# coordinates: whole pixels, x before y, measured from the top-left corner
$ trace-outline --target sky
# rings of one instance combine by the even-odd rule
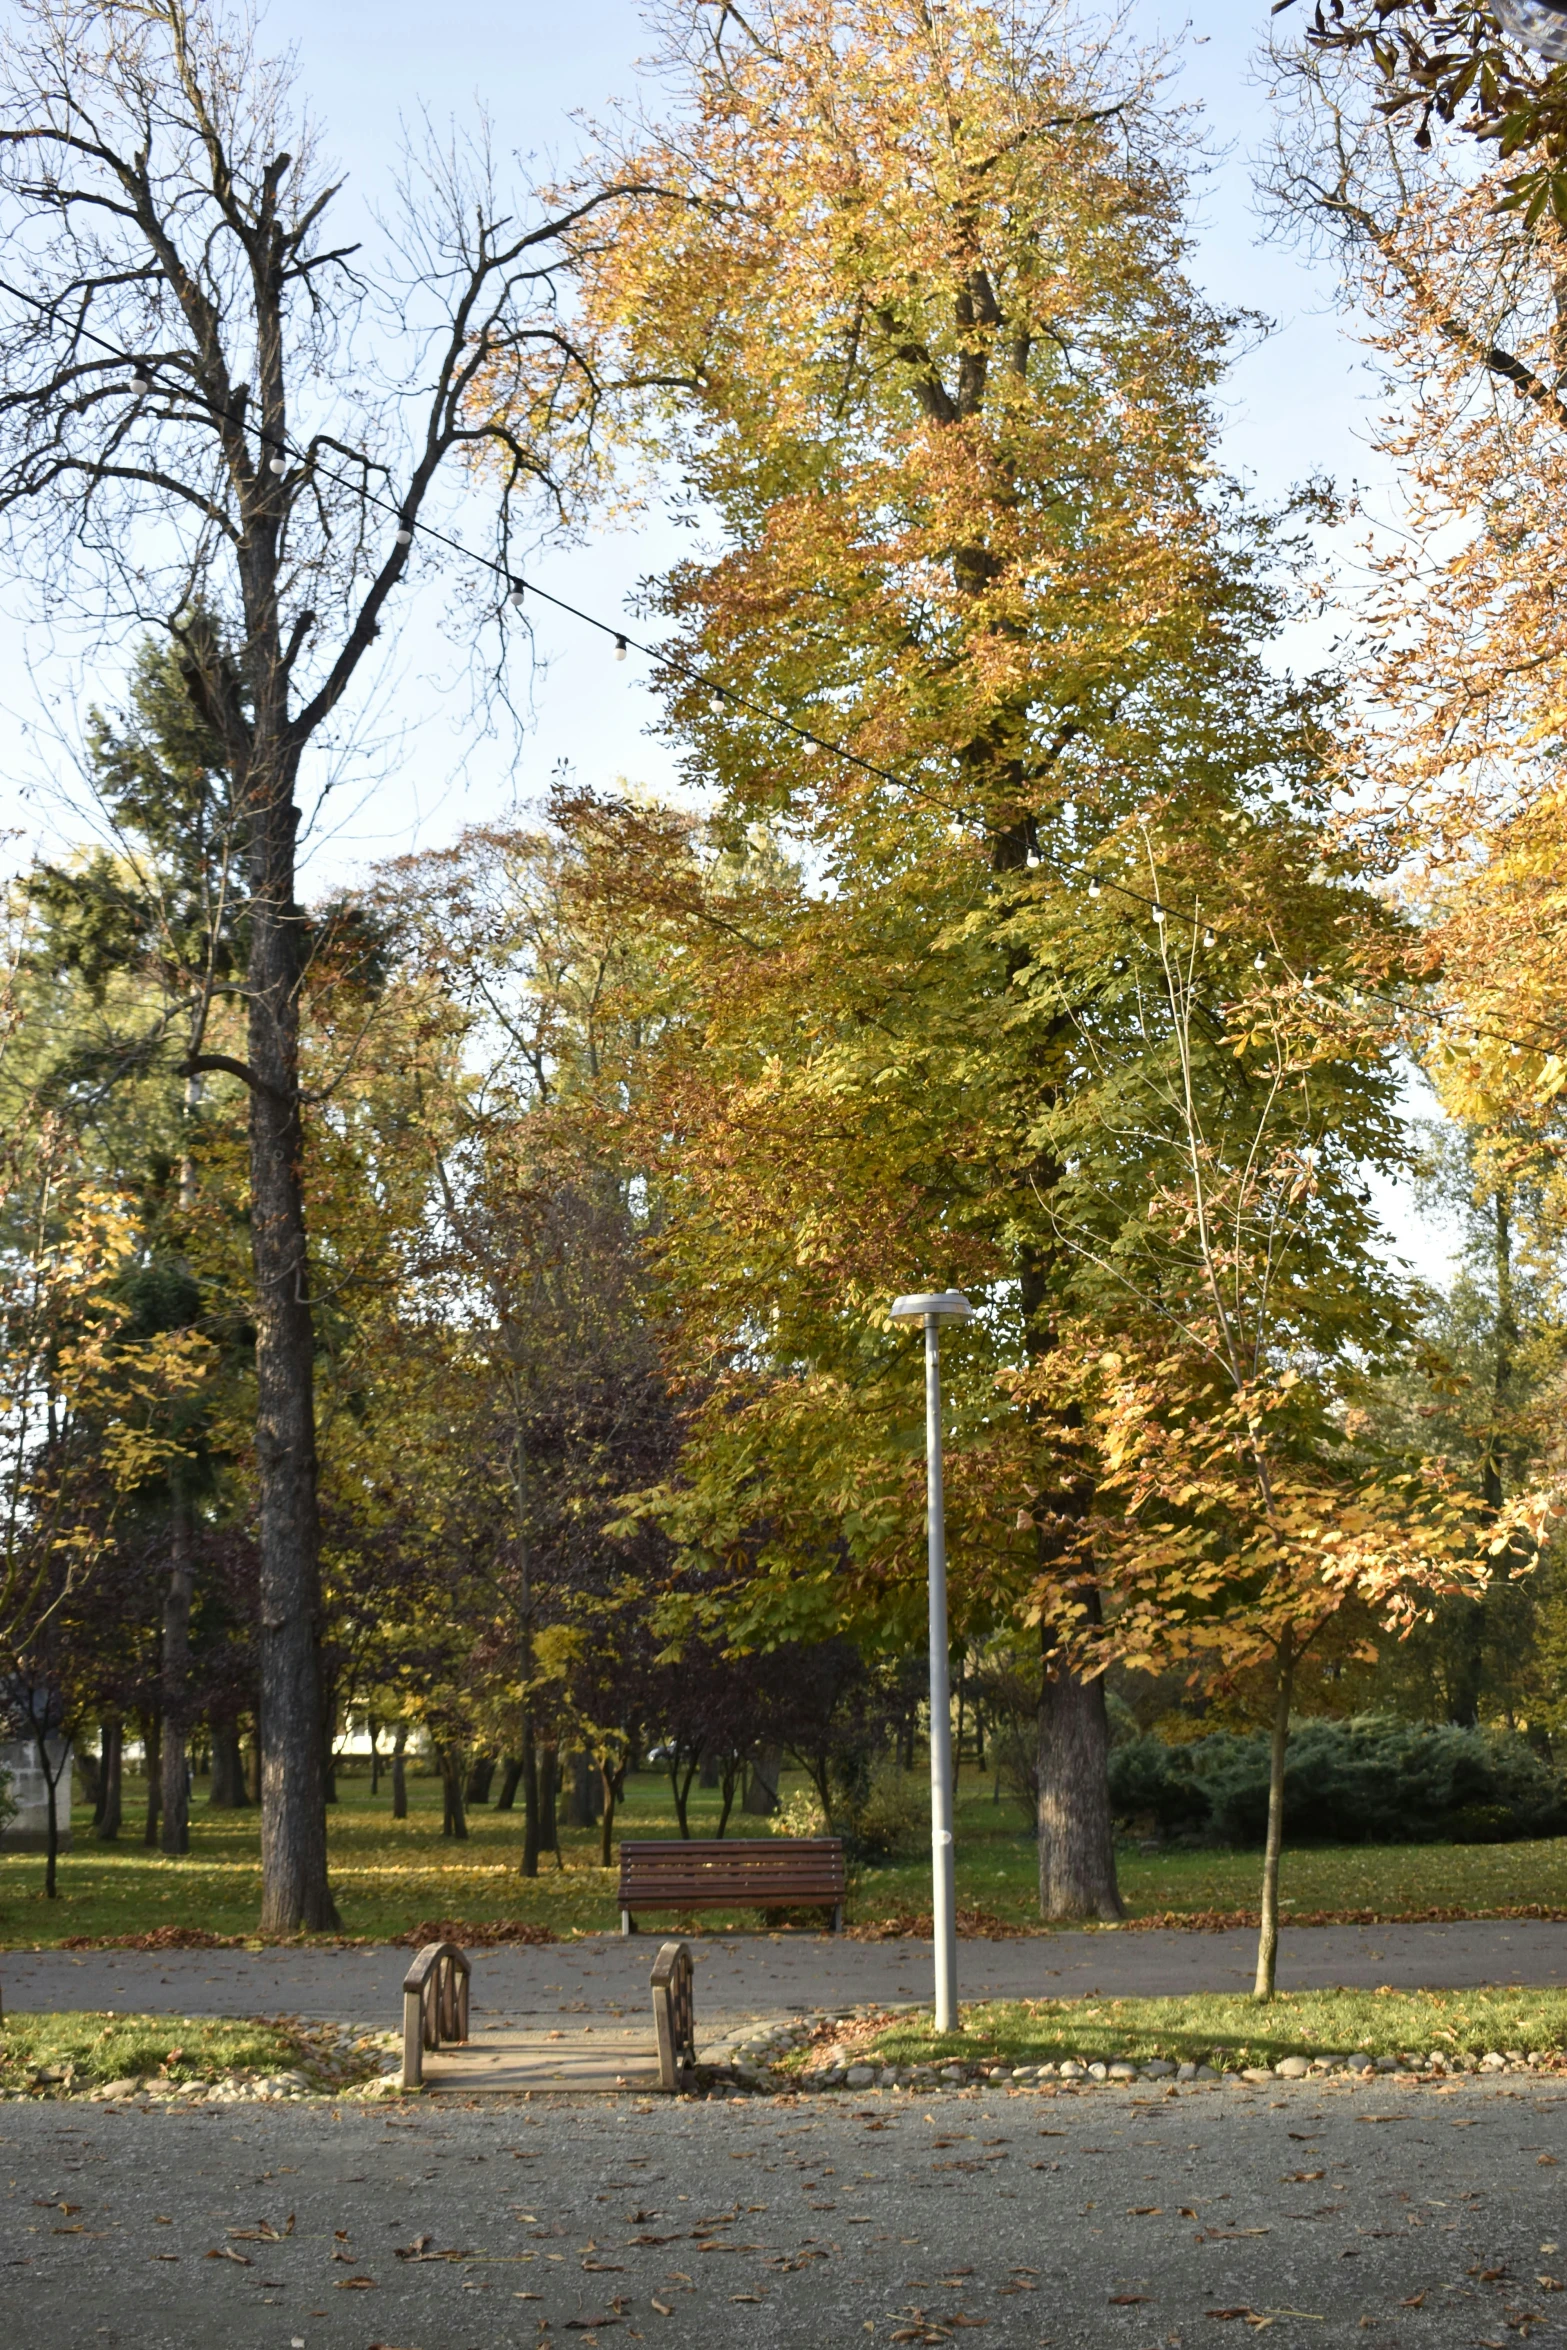
[[[1201,108],[1214,164],[1200,192],[1193,274],[1217,304],[1263,313],[1271,325],[1238,360],[1227,389],[1224,457],[1271,501],[1311,474],[1368,486],[1373,506],[1389,489],[1367,437],[1376,383],[1339,310],[1332,265],[1267,236],[1252,194],[1252,160],[1269,140],[1269,104],[1253,60],[1267,30],[1267,0],[1212,0],[1189,18],[1162,0],[1127,0],[1131,32],[1172,47],[1178,95]],[[537,173],[576,151],[575,115],[600,115],[633,92],[650,35],[629,0],[573,0],[572,7],[417,0],[271,0],[262,17],[266,46],[295,51],[301,87],[345,176],[350,209],[385,197],[403,124],[424,110],[436,125],[488,111],[497,149]],[[415,599],[383,696],[400,729],[392,769],[359,791],[350,780],[336,791],[304,841],[306,894],[339,888],[371,860],[446,843],[462,828],[537,802],[562,763],[590,786],[627,778],[657,788],[673,776],[668,748],[648,731],[653,712],[638,659],[615,665],[604,640],[577,624],[536,613],[531,724],[521,745],[475,737],[431,594]],[[11,863],[32,843],[80,837],[82,824],[61,797],[71,769],[50,735],[75,728],[83,673],[48,654],[31,625],[26,582],[0,587],[0,827],[14,827]],[[671,529],[654,518],[644,529],[602,530],[586,545],[547,551],[529,569],[544,587],[616,624],[631,618],[638,579],[657,569],[675,544]],[[1443,1251],[1389,1195],[1402,1243],[1437,1272]],[[112,693],[112,662],[96,671]]]

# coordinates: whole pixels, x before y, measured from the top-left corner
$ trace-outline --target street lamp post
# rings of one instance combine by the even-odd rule
[[[957,2029],[955,1885],[952,1821],[952,1779],[939,1339],[941,1321],[971,1319],[973,1310],[962,1291],[901,1295],[891,1306],[892,1319],[923,1322],[925,1333],[930,1746],[935,2028],[939,2034]]]

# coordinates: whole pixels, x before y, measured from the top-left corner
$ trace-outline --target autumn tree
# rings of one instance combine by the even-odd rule
[[[0,313],[0,502],[16,567],[37,603],[109,634],[128,621],[170,631],[189,703],[220,748],[235,818],[245,897],[244,1050],[215,1052],[201,1029],[181,1040],[187,1073],[226,1068],[247,1088],[256,1347],[263,1743],[263,1922],[270,1931],[331,1925],[322,1794],[313,1310],[302,1170],[298,1000],[310,943],[294,880],[301,767],[341,727],[416,560],[412,538],[452,460],[488,448],[497,458],[495,612],[505,605],[506,555],[535,491],[557,517],[569,503],[572,461],[557,423],[577,377],[550,278],[566,216],[501,198],[483,147],[433,150],[409,168],[403,218],[373,258],[334,230],[339,188],[278,64],[257,51],[249,18],[212,0],[21,0],[8,30],[0,76],[0,196],[11,258]],[[379,368],[361,342],[374,314],[394,324]],[[506,401],[479,397],[479,383],[505,384]]]
[[[1218,473],[1214,403],[1230,330],[1186,278],[1182,135],[1144,61],[1083,36],[1063,12],[844,0],[748,15],[694,5],[667,14],[669,110],[609,146],[608,169],[686,190],[685,204],[632,207],[613,245],[581,255],[584,318],[626,391],[620,408],[716,523],[716,543],[664,581],[666,715],[707,811],[700,826],[580,802],[570,817],[589,860],[671,946],[651,991],[642,1134],[656,1166],[679,1367],[706,1391],[663,1523],[733,1571],[726,1603],[733,1638],[820,1638],[876,1620],[917,1637],[918,1415],[915,1368],[884,1320],[896,1291],[955,1282],[988,1294],[988,1313],[952,1342],[954,1631],[982,1630],[1057,1566],[1083,1606],[1100,1604],[1068,1527],[1092,1510],[1094,1467],[1053,1483],[1060,1431],[1036,1411],[996,1436],[996,1375],[1051,1358],[1081,1270],[1058,1236],[1082,1214],[1106,1241],[1143,1226],[1156,1172],[1120,1112],[1149,1069],[1138,998],[1170,908],[1197,925],[1202,1022],[1220,1032],[1249,990],[1349,966],[1370,912],[1345,863],[1324,863],[1323,691],[1281,680],[1259,655],[1286,608],[1278,527]],[[1080,1669],[1045,1610],[1039,1699],[1041,1898],[1046,1915],[1117,1914],[1101,1677]],[[1387,1070],[1371,1068],[1350,1124],[1371,1156],[1394,1147]]]

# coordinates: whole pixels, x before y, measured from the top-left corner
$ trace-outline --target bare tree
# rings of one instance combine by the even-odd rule
[[[311,930],[295,896],[300,769],[307,751],[333,740],[411,563],[416,529],[453,457],[484,460],[496,488],[493,586],[483,612],[504,617],[510,551],[527,512],[562,520],[582,477],[595,397],[555,304],[559,238],[619,192],[589,193],[571,211],[510,213],[498,198],[486,147],[425,149],[405,177],[380,264],[330,233],[339,193],[292,98],[290,69],[259,54],[249,12],[201,0],[16,0],[0,63],[0,505],[12,558],[48,610],[105,632],[157,623],[174,632],[187,691],[229,765],[245,865],[244,1053],[214,1051],[207,1018],[225,1010],[225,986],[214,978],[178,1048],[185,1072],[224,1071],[248,1088],[261,1557],[263,1929],[324,1928],[336,1922],[326,1869],[311,1296],[303,1189],[298,1024]]]

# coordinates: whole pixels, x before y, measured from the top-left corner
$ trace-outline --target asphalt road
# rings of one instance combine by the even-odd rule
[[[1430,2089],[1401,2084],[1040,2096],[987,2093],[711,2103],[573,2101],[159,2112],[41,2103],[0,2108],[0,2265],[6,2350],[197,2350],[493,2350],[528,2343],[663,2342],[672,2350],[956,2340],[981,2327],[989,2344],[1151,2350],[1241,2342],[1260,2318],[1280,2343],[1438,2346],[1561,2340],[1567,2281],[1567,2094],[1548,2082]]]
[[[172,1953],[13,1951],[0,1956],[0,1992],[8,2009],[97,2009],[243,2015],[286,2013],[389,2027],[397,2023],[408,1951],[387,1946]],[[1173,1994],[1250,1988],[1255,1964],[1255,1934],[1164,1931],[1069,1932],[959,1945],[959,1985],[963,1997]],[[1542,1921],[1475,1921],[1455,1924],[1283,1928],[1280,1940],[1280,1987],[1393,1985],[1398,1988],[1567,1983],[1567,1925]],[[815,1934],[691,1937],[699,2022],[930,1995],[931,1956],[928,1942],[859,1943]],[[491,2020],[522,2024],[541,2016],[642,2011],[659,1935],[589,1936],[543,1948],[504,1946],[474,1954],[474,2008]]]

